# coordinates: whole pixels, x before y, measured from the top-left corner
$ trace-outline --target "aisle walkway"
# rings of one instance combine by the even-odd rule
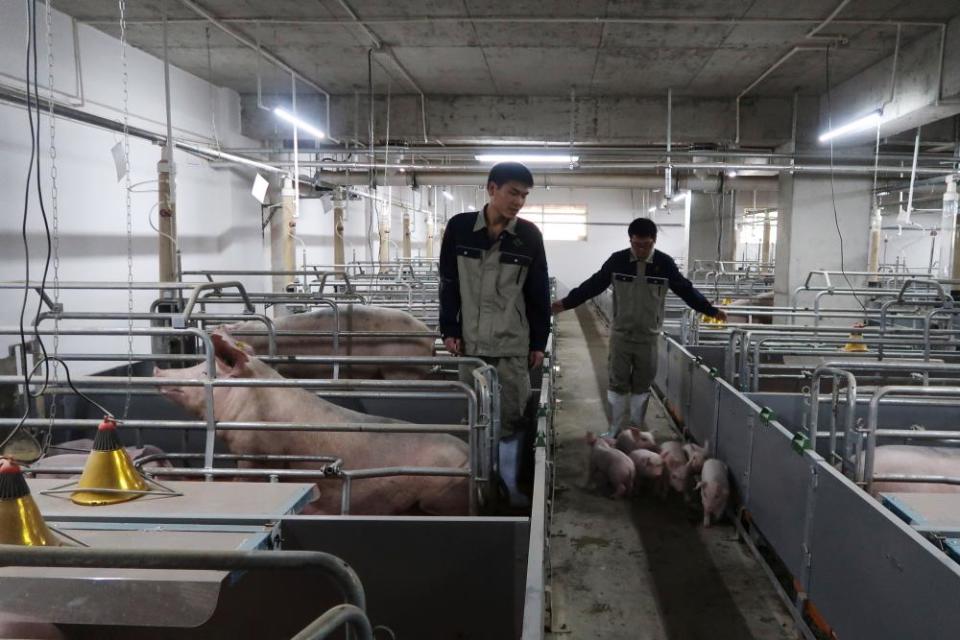
[[[562,375],[559,382],[562,406],[555,419],[557,435],[557,499],[552,529],[551,554],[553,568],[554,638],[577,640],[786,640],[798,637],[788,613],[783,608],[762,571],[738,539],[731,524],[702,528],[698,512],[674,494],[666,503],[647,495],[630,501],[613,501],[584,489],[588,451],[584,438],[585,431],[605,431],[606,359],[606,331],[591,311],[583,308],[559,315],[557,345]],[[659,404],[651,402],[646,421],[659,441],[675,438]]]

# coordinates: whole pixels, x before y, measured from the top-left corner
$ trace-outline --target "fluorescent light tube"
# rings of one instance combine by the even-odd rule
[[[449,191],[445,190],[441,192],[442,194],[447,200],[452,201],[454,200],[454,196]]]
[[[579,162],[579,156],[551,154],[480,154],[475,156],[475,159],[480,162],[489,163],[509,162],[548,163],[569,164]]]
[[[294,116],[278,106],[273,111],[274,115],[287,122],[294,125],[299,129],[319,139],[322,139],[326,137],[324,133],[315,127]]]
[[[832,139],[845,135],[877,127],[881,120],[881,115],[879,111],[875,111],[863,117],[844,125],[826,132],[819,136],[819,142],[826,142]]]

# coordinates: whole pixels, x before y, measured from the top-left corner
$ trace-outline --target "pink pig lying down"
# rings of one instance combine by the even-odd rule
[[[588,432],[586,436],[586,443],[591,447],[587,482],[588,488],[591,484],[596,485],[602,482],[609,483],[613,490],[612,498],[618,498],[631,495],[634,486],[635,470],[634,462],[625,454],[612,446],[606,438],[598,438],[593,432]]]
[[[654,451],[658,449],[656,442],[652,433],[648,431],[643,431],[636,427],[630,427],[620,432],[617,437],[615,443],[616,448],[628,454],[637,449],[644,449]]]
[[[427,325],[403,310],[363,305],[342,305],[338,307],[340,332],[410,332],[423,333],[431,331]],[[343,336],[338,339],[337,355],[429,357],[435,355],[434,338],[427,336],[412,336],[380,338],[371,336]],[[385,364],[340,366],[340,378],[422,379],[430,373],[431,365]],[[327,356],[334,355],[332,336],[276,336],[276,355],[300,355]],[[274,321],[276,331],[331,332],[335,329],[333,309],[322,309],[305,313],[285,316]],[[266,326],[258,320],[224,326],[224,330],[252,348],[254,353],[264,355],[269,353],[268,335],[240,335],[242,331],[266,332]],[[301,363],[281,364],[275,367],[284,376],[305,378],[332,378],[332,367]]]
[[[910,445],[884,445],[875,448],[874,475],[911,475],[960,477],[960,448]],[[944,493],[960,492],[960,485],[940,483],[899,482],[895,481],[881,482],[873,483],[872,491],[874,495],[885,492],[921,492]]]
[[[342,458],[344,470],[392,467],[435,467],[469,469],[468,446],[461,440],[449,434],[294,431],[272,432],[245,430],[219,430],[218,434],[232,454],[327,455]],[[214,414],[218,421],[288,422],[313,424],[352,423],[397,423],[401,421],[363,414],[334,405],[301,388],[287,387],[214,387]],[[466,477],[390,476],[357,480],[351,484],[351,514],[400,514],[465,515],[468,510],[468,482]],[[282,379],[277,372],[244,349],[225,332],[211,335],[215,347],[218,378]],[[205,411],[203,388],[194,386],[162,386],[159,392],[200,417]],[[340,514],[341,480],[332,478],[318,483],[320,498],[307,506],[310,513]],[[206,378],[205,364],[189,368],[154,370],[155,377],[187,379]],[[320,463],[290,462],[289,468],[316,468]],[[272,462],[241,466],[282,466]]]
[[[705,461],[703,465],[700,482],[695,487],[701,491],[701,498],[704,514],[703,525],[709,528],[712,517],[715,521],[721,517],[726,508],[730,493],[728,475],[728,468],[724,462],[712,458]]]

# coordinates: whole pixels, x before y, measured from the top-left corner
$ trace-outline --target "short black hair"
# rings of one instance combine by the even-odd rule
[[[498,188],[511,181],[515,181],[532,188],[534,184],[533,176],[527,167],[518,162],[502,162],[494,165],[489,172],[487,180],[487,185],[492,182],[495,183]]]
[[[657,226],[653,220],[641,217],[633,220],[628,227],[628,235],[631,237],[635,236],[640,237],[647,237],[655,239],[657,238]]]

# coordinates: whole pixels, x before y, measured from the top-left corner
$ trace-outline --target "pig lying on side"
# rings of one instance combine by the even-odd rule
[[[701,498],[704,514],[703,523],[705,527],[711,526],[711,519],[719,519],[725,510],[729,498],[730,488],[729,490],[728,469],[726,464],[719,460],[711,458],[705,461],[702,469],[701,480],[695,487],[701,491]]]
[[[918,475],[960,477],[960,449],[949,447],[935,447],[911,445],[886,445],[875,448],[874,475]],[[883,492],[924,492],[945,493],[960,492],[960,486],[948,484],[907,482],[874,482],[872,489],[873,496]]]
[[[331,455],[342,458],[344,470],[392,467],[438,467],[468,469],[468,445],[452,435],[440,434],[299,431],[269,432],[246,430],[219,430],[218,434],[232,454]],[[214,391],[215,418],[219,421],[289,422],[310,424],[392,422],[398,421],[364,414],[336,406],[301,388],[282,387],[216,387]],[[353,481],[351,514],[398,514],[422,512],[437,515],[464,515],[468,509],[468,480],[464,477],[390,476]],[[215,346],[217,371],[220,378],[282,378],[278,373],[243,348],[226,333],[215,333],[211,336]],[[160,386],[162,394],[201,417],[205,407],[202,387]],[[340,512],[340,480],[330,479],[318,483],[320,498],[309,505],[309,512],[335,514]],[[155,377],[189,379],[206,378],[205,365],[182,369],[154,370]],[[290,468],[315,468],[320,463],[292,462]]]
[[[589,432],[586,437],[587,444],[591,447],[587,483],[588,487],[592,484],[609,483],[613,490],[612,498],[618,498],[631,495],[634,486],[635,470],[633,461],[621,451],[615,448],[604,438],[598,438],[594,433]]]
[[[403,310],[362,305],[343,305],[338,307],[340,332],[431,332],[424,323]],[[425,336],[394,337],[384,338],[360,336],[341,336],[336,355],[429,357],[434,355],[434,338]],[[431,365],[378,364],[341,366],[340,378],[422,379],[427,376]],[[276,355],[302,355],[325,356],[334,355],[332,336],[276,336]],[[335,329],[333,309],[323,309],[306,313],[285,316],[274,321],[276,331],[331,332]],[[225,326],[224,330],[249,346],[260,355],[269,353],[268,335],[242,335],[246,331],[263,332],[267,329],[262,322],[252,321]],[[298,378],[332,378],[332,367],[298,363],[276,365],[276,369],[284,376]]]
[[[648,431],[643,431],[636,427],[630,427],[620,432],[616,439],[616,448],[627,454],[637,449],[644,449],[654,451],[658,449],[655,439],[652,433]]]

